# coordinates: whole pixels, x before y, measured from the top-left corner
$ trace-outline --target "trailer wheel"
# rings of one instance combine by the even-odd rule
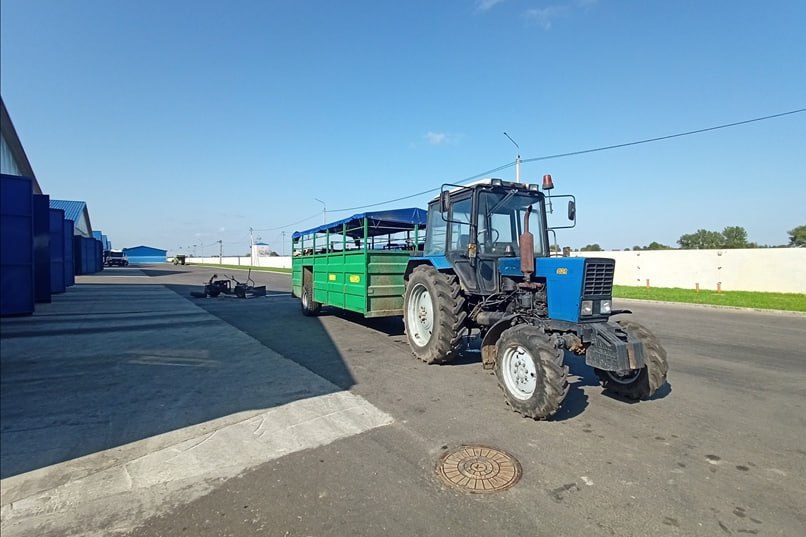
[[[497,358],[495,371],[500,387],[504,392],[506,400],[511,408],[524,416],[538,420],[548,419],[557,412],[568,392],[568,368],[563,365],[563,351],[555,346],[546,334],[539,328],[531,325],[521,324],[504,331],[497,343]]]
[[[322,304],[313,300],[312,287],[310,279],[306,279],[302,286],[301,301],[301,307],[303,315],[308,316],[315,316],[319,314]]]
[[[665,383],[668,370],[668,365],[666,352],[657,339],[646,327],[633,321],[622,320],[618,322],[629,335],[640,340],[643,345],[645,364],[644,368],[621,373],[617,372],[594,369],[602,385],[605,390],[631,400],[644,400],[649,398]]]
[[[414,268],[407,282],[404,298],[404,322],[407,338],[412,352],[416,357],[429,364],[448,362],[458,355],[461,341],[461,332],[467,315],[465,309],[465,298],[462,293],[456,276],[441,273],[429,265],[421,265]]]

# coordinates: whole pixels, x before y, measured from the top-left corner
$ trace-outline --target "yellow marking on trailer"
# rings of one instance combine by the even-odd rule
[[[556,269],[556,274],[559,275],[567,275],[568,273],[568,268],[562,267]]]
[[[350,283],[360,283],[361,280],[360,275],[350,275],[349,278]]]
[[[328,280],[331,281],[336,281],[336,275],[334,274],[328,274]]]

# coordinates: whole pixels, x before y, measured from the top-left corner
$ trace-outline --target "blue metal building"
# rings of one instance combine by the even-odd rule
[[[167,250],[160,249],[142,245],[129,248],[124,248],[123,251],[127,256],[129,263],[163,263],[167,262]]]
[[[102,269],[102,241],[94,238],[86,203],[51,199],[41,189],[2,99],[0,100],[0,316],[33,314],[36,303],[50,302],[52,294],[65,292],[65,288],[75,284],[75,274],[90,274]]]
[[[42,214],[38,214],[42,207],[41,198],[35,203],[34,198],[43,194],[3,102],[0,98],[0,316],[33,314],[35,301],[46,293],[49,297],[49,274],[47,280],[44,273],[37,274],[37,268],[42,269],[40,250],[49,250],[49,238],[40,228]],[[47,289],[36,289],[37,283],[47,285]]]
[[[56,200],[50,199],[50,209],[62,209],[65,214],[65,219],[73,223],[73,253],[74,271],[75,275],[92,274],[102,269],[103,262],[100,241],[94,238],[88,210],[86,203],[82,201],[64,200]]]

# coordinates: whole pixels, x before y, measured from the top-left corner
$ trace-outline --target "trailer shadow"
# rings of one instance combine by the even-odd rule
[[[320,322],[312,317],[300,327],[297,302],[282,290],[261,299],[191,299],[190,292],[200,286],[180,284],[164,285],[165,279],[134,277],[124,283],[101,275],[87,278],[38,308],[33,316],[22,318],[3,318],[0,387],[2,429],[0,433],[0,477],[5,478],[243,412],[260,411],[350,388],[355,382],[340,353]],[[266,308],[266,301],[277,307]]]

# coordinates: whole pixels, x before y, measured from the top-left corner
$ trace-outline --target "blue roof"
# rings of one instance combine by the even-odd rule
[[[341,233],[343,224],[347,224],[348,231],[346,235],[356,238],[363,237],[363,219],[368,217],[368,237],[393,233],[403,230],[413,229],[417,227],[424,227],[426,223],[427,211],[417,208],[406,208],[393,210],[359,213],[344,219],[303,231],[293,232],[292,239],[296,239],[305,235],[330,231]]]
[[[49,204],[50,208],[61,209],[65,211],[65,219],[75,222],[77,221],[84,211],[86,207],[86,203],[82,201],[59,200],[51,199]]]
[[[166,255],[167,250],[157,248],[143,245],[139,245],[133,247],[123,248],[123,251],[130,255],[130,254],[141,255],[147,253],[162,255]]]

